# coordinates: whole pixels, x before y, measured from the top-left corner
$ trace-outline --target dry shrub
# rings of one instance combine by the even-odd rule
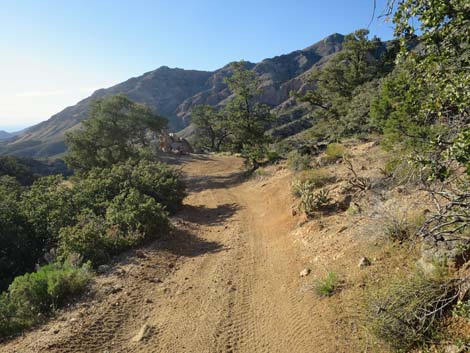
[[[402,352],[429,342],[439,330],[442,318],[449,313],[451,308],[456,302],[459,295],[459,287],[457,281],[440,278],[429,278],[418,272],[406,278],[400,278],[390,281],[383,286],[369,292],[366,298],[367,305],[366,310],[365,326],[372,335],[389,345],[393,350]]]
[[[310,156],[301,153],[295,150],[290,152],[287,157],[287,167],[292,170],[295,171],[301,171],[310,168],[310,163],[311,161]]]
[[[406,210],[397,208],[397,209],[391,211],[384,215],[383,224],[383,230],[386,237],[393,241],[401,243],[413,239],[424,222],[424,216],[422,212]]]
[[[322,187],[328,184],[332,183],[336,181],[336,177],[329,172],[325,169],[321,168],[322,169],[314,169],[302,172],[297,178],[299,181],[308,183],[310,185],[315,188]]]
[[[341,144],[337,143],[333,143],[328,145],[325,151],[324,161],[328,163],[333,163],[341,159],[346,156],[346,148]]]

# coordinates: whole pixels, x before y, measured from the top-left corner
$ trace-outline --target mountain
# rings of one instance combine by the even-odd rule
[[[184,136],[191,134],[190,117],[192,107],[199,104],[221,105],[230,94],[224,80],[232,72],[229,64],[213,72],[171,68],[164,66],[106,89],[95,91],[92,95],[54,115],[48,120],[24,130],[18,135],[3,142],[0,147],[0,153],[32,157],[47,157],[59,155],[66,150],[64,139],[65,132],[78,128],[82,120],[86,118],[89,105],[92,100],[108,95],[123,93],[135,101],[147,104],[159,114],[168,118],[170,131],[179,131]],[[264,60],[258,63],[246,63],[247,67],[259,73],[262,83],[263,93],[260,100],[271,106],[280,117],[278,126],[274,127],[273,134],[281,136],[288,135],[306,127],[307,122],[302,119],[307,112],[288,95],[292,91],[306,90],[305,76],[314,65],[321,65],[333,55],[342,49],[343,35],[333,34],[307,48]]]
[[[4,140],[9,138],[13,136],[13,135],[5,131],[1,130],[0,131],[0,140]]]

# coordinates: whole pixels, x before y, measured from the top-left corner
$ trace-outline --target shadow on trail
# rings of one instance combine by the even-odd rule
[[[177,256],[195,257],[209,253],[215,253],[226,250],[221,243],[213,241],[209,241],[202,239],[186,229],[182,229],[178,227],[173,230],[170,234],[159,241],[158,246],[159,249],[168,251]]]
[[[194,177],[190,177],[185,180],[188,188],[190,191],[197,192],[202,191],[208,189],[216,189],[227,188],[238,185],[245,181],[248,175],[246,171],[240,171],[225,175],[202,176]]]
[[[234,203],[230,204],[225,204],[219,205],[215,208],[208,208],[204,206],[185,205],[182,211],[177,215],[185,221],[202,225],[215,225],[219,224],[232,217],[240,208],[240,206]]]
[[[170,154],[166,153],[168,154],[163,154],[159,156],[161,161],[168,164],[173,165],[179,165],[186,162],[195,161],[193,160],[202,161],[206,161],[211,160],[211,156],[208,154],[198,154],[180,155]]]

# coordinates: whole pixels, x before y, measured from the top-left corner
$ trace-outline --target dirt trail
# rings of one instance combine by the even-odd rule
[[[264,180],[241,181],[242,163],[236,156],[189,157],[181,164],[187,176],[190,194],[185,201],[185,206],[174,221],[179,229],[174,239],[166,239],[137,252],[116,265],[111,274],[98,278],[96,286],[100,288],[90,305],[77,305],[47,325],[3,345],[0,352],[51,352],[56,353],[179,352],[267,352],[336,352],[333,333],[318,311],[318,301],[307,288],[313,279],[299,277],[299,272],[306,266],[290,233],[295,221],[290,212],[290,197],[287,177],[277,176]]]

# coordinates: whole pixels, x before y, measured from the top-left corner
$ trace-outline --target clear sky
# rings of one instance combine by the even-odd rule
[[[373,12],[373,0],[239,0],[235,1],[215,0],[28,0],[3,0],[0,5],[0,129],[15,130],[47,119],[53,114],[89,95],[96,89],[110,86],[163,65],[189,69],[214,70],[232,61],[242,59],[256,62],[263,59],[306,47],[334,32],[345,34],[368,26]],[[388,40],[392,37],[392,24],[375,18],[370,27],[371,34]],[[378,0],[376,16],[384,9],[385,0]]]

